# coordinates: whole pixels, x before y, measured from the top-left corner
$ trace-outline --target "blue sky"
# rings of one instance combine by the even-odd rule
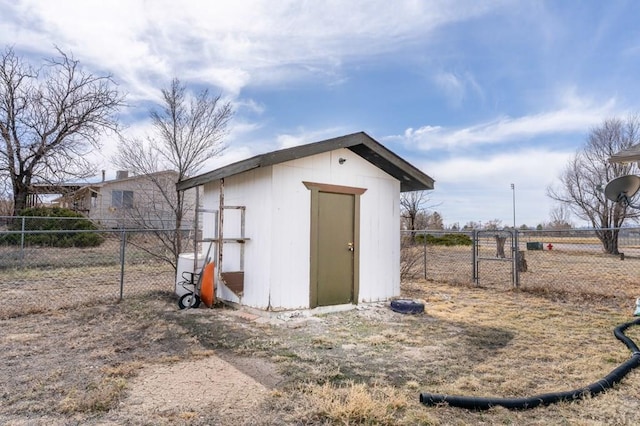
[[[88,69],[96,73],[110,72],[128,96],[130,107],[122,111],[122,119],[131,135],[145,134],[149,106],[159,98],[159,91],[175,76],[192,87],[209,87],[232,102],[236,111],[224,156],[208,163],[203,171],[263,152],[363,130],[436,180],[436,189],[430,193],[430,204],[442,214],[446,225],[501,220],[503,225],[513,224],[511,182],[515,185],[517,226],[548,221],[553,202],[546,196],[546,188],[554,183],[591,128],[608,118],[640,112],[640,86],[637,82],[640,65],[640,1],[440,1],[236,0],[230,1],[41,0],[0,0],[0,43],[37,62],[55,54],[54,45],[74,55]],[[113,176],[115,171],[108,161],[116,142],[107,138],[95,161]]]

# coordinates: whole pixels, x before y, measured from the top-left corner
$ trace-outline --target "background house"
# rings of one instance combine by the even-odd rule
[[[129,176],[128,171],[118,171],[114,180],[104,180],[104,171],[102,182],[85,185],[54,200],[61,207],[68,208],[81,213],[102,226],[111,228],[136,226],[142,223],[158,228],[175,228],[175,216],[170,205],[167,201],[167,196],[171,200],[175,198],[175,186],[178,175],[176,171],[162,171],[151,174]],[[193,191],[186,191],[186,202],[185,217],[189,218],[193,216],[194,202]]]
[[[184,190],[203,186],[202,204],[205,212],[202,216],[203,235],[217,241],[213,252],[221,280],[217,286],[217,296],[221,299],[263,309],[293,309],[383,300],[400,295],[400,192],[433,189],[433,180],[363,132],[264,154],[179,182],[178,189]]]

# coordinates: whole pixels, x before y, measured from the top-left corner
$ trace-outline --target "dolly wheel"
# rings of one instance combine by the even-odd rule
[[[199,296],[193,293],[187,293],[180,297],[178,304],[180,309],[193,308],[198,308],[201,302],[201,300]]]

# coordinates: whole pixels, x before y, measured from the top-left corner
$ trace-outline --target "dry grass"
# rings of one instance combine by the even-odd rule
[[[518,397],[578,388],[598,380],[630,356],[629,351],[612,336],[614,326],[629,319],[633,300],[624,312],[600,305],[596,299],[574,303],[571,299],[553,300],[525,292],[445,285],[421,281],[403,283],[404,295],[427,301],[427,315],[403,316],[382,307],[325,316],[298,329],[255,327],[262,337],[250,337],[258,356],[266,356],[278,365],[285,378],[265,410],[288,424],[501,424],[631,424],[640,403],[640,386],[635,371],[617,388],[595,398],[515,413],[499,408],[482,413],[446,407],[423,407],[418,402],[419,391],[480,396]],[[238,331],[224,328],[217,337],[223,341],[203,339],[203,343],[247,355],[249,347],[232,343]],[[632,328],[628,334],[638,342],[640,331]]]
[[[355,383],[351,381],[344,384],[338,384],[326,383],[321,385],[310,383],[302,385],[299,390],[307,412],[299,413],[297,420],[302,423],[359,424],[397,425],[401,421],[403,412],[410,404],[406,394],[391,386],[374,384],[370,386],[362,383]]]
[[[126,380],[122,379],[107,377],[95,383],[89,383],[80,389],[69,389],[66,396],[60,403],[59,412],[66,414],[107,411],[115,407],[120,398],[122,392],[126,385]]]
[[[14,269],[4,270],[0,276],[0,291],[6,299],[13,302],[0,305],[0,319],[4,319],[62,309],[77,308],[84,305],[93,305],[118,302],[120,295],[120,266],[85,266],[72,268],[64,267],[45,269]],[[132,264],[126,265],[124,276],[123,298],[158,291],[169,291],[175,286],[175,276],[171,267],[166,264],[156,262],[152,263]]]
[[[90,306],[80,303],[69,309],[28,310],[15,301],[12,305],[21,314],[0,316],[0,376],[0,424],[82,423],[87,424],[226,424],[224,415],[211,406],[200,412],[137,413],[139,417],[129,418],[119,408],[127,396],[129,382],[139,375],[144,365],[173,363],[201,359],[216,354],[245,372],[249,364],[270,364],[280,375],[277,381],[256,373],[254,378],[273,390],[266,402],[252,411],[251,422],[261,424],[573,424],[635,424],[640,406],[640,371],[634,371],[614,389],[593,398],[520,412],[496,408],[483,413],[447,407],[423,407],[418,401],[419,392],[505,397],[530,395],[578,388],[602,378],[631,354],[611,333],[615,325],[630,320],[636,295],[640,295],[634,276],[615,276],[625,287],[612,296],[603,294],[620,288],[601,277],[603,293],[572,291],[568,282],[558,282],[547,290],[516,291],[502,285],[473,286],[406,279],[401,286],[404,296],[426,301],[426,314],[411,316],[395,313],[382,304],[364,305],[357,310],[322,316],[292,327],[263,324],[242,319],[226,309],[179,311],[172,295],[156,293],[127,297],[122,303]],[[52,275],[31,275],[31,285],[46,283]],[[640,328],[631,328],[627,334],[640,343]],[[590,267],[576,258],[577,269]]]
[[[520,274],[520,288],[526,291],[546,294],[550,297],[598,298],[600,303],[619,308],[630,298],[640,296],[640,282],[636,279],[640,271],[640,251],[631,247],[620,247],[626,252],[624,261],[617,256],[603,254],[597,244],[587,250],[578,245],[573,246],[564,243],[553,250],[523,251],[529,270]],[[408,281],[418,279],[425,276],[425,266],[424,261],[426,257],[426,277],[431,281],[448,283],[466,286],[473,284],[473,260],[471,247],[453,247],[427,246],[425,255],[423,246],[404,247],[402,259],[406,259],[404,280]],[[512,267],[510,259],[495,259],[495,244],[487,244],[480,247],[478,268],[479,286],[503,291],[512,288]]]

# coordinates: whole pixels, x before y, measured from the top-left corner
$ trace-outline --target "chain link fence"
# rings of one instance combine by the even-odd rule
[[[629,229],[623,228],[619,230],[618,245],[619,254],[614,255],[605,253],[602,244],[596,234],[597,230],[541,231],[524,231],[520,233],[520,250],[524,250],[528,270],[520,275],[520,286],[525,289],[549,293],[569,293],[601,298],[617,298],[632,299],[640,296],[640,228]]]
[[[463,232],[447,233],[440,231],[401,231],[401,279],[408,279],[424,278],[432,281],[445,282],[455,284],[467,284],[473,281],[473,247],[472,232]],[[447,235],[454,236],[447,239]]]
[[[520,288],[525,291],[536,292],[559,297],[567,295],[582,298],[595,299],[628,305],[630,300],[640,297],[640,228],[622,228],[617,230],[619,255],[606,254],[596,233],[603,230],[587,229],[577,229],[557,231],[548,230],[484,231],[462,232],[430,231],[402,231],[401,272],[403,280],[423,279],[465,285],[475,285],[500,289]]]
[[[36,224],[32,217],[20,230],[9,230],[17,228],[6,223],[0,225],[0,290],[6,302],[0,305],[0,318],[6,318],[31,312],[72,307],[83,304],[110,303],[128,297],[156,292],[173,292],[175,287],[175,270],[173,265],[162,258],[173,258],[164,244],[161,232],[166,238],[176,231],[171,229],[153,230],[120,229],[116,230],[29,230],[29,223]],[[190,238],[185,234],[183,251],[190,251]]]
[[[605,254],[594,229],[551,231],[520,230],[455,232],[435,231],[403,231],[401,235],[401,275],[403,280],[423,279],[459,285],[475,285],[507,290],[515,288],[554,296],[569,295],[615,301],[627,304],[640,295],[640,228],[624,228],[619,230],[618,247],[620,255]],[[0,306],[0,319],[38,311],[120,300],[125,297],[159,291],[173,292],[175,285],[175,267],[159,257],[172,257],[163,242],[162,233],[169,234],[177,231],[171,229],[141,230],[130,229],[66,230],[43,230],[42,220],[52,218],[29,218],[25,220],[0,218],[0,290],[7,302]],[[191,231],[180,230],[184,243],[182,252],[191,251],[193,241]]]

